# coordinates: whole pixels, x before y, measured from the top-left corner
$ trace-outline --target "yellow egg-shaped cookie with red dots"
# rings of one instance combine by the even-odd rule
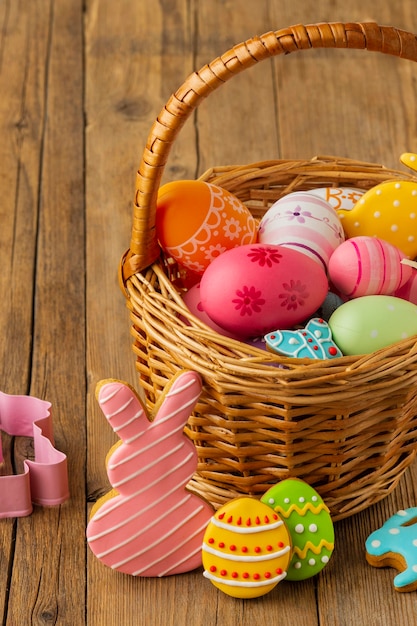
[[[247,497],[239,497],[229,502],[218,510],[208,524],[203,540],[202,555],[204,574],[215,586],[228,595],[237,598],[255,598],[266,594],[285,578],[292,554],[290,534],[280,516],[267,505],[253,498]]]

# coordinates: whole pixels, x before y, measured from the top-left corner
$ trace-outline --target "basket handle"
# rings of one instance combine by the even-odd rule
[[[389,26],[381,26],[372,22],[361,23],[323,23],[308,25],[298,25],[263,34],[236,45],[222,55],[189,76],[178,90],[169,99],[152,126],[137,175],[130,248],[122,260],[120,278],[123,284],[129,277],[151,265],[159,256],[160,252],[156,236],[155,223],[156,204],[158,189],[171,147],[183,125],[204,98],[235,75],[261,61],[282,54],[314,48],[340,48],[365,49],[392,55],[417,62],[417,35]]]

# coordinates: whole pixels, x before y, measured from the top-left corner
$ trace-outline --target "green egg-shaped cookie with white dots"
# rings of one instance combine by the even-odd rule
[[[329,510],[318,492],[305,482],[298,479],[286,479],[273,486],[262,496],[261,501],[269,506],[282,517],[292,538],[293,554],[292,559],[288,568],[286,580],[299,581],[309,578],[319,573],[328,563],[334,548],[334,529]]]

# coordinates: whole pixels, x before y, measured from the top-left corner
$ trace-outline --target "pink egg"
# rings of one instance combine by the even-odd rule
[[[204,310],[201,302],[200,283],[193,286],[184,294],[183,299],[192,314],[207,325],[211,329],[220,334],[230,338],[237,338],[236,335],[217,325],[207,314]]]
[[[210,318],[220,326],[242,337],[256,337],[276,329],[285,329],[305,320],[317,310],[327,296],[328,284],[326,274],[319,264],[306,255],[284,246],[254,244],[235,248],[224,253],[212,262],[203,275],[201,281],[201,300],[203,308]]]
[[[366,295],[388,295],[393,293],[408,281],[412,272],[412,268],[400,262],[405,256],[397,247],[379,238],[364,236],[359,236],[347,240],[336,249],[330,259],[329,266],[329,277],[332,284],[343,294],[350,298],[354,298]]]
[[[283,245],[302,252],[317,262],[326,270],[331,255],[345,238],[341,221],[336,211],[329,202],[310,193],[304,192],[294,192],[283,197],[270,207],[259,224],[258,241],[262,243]]]
[[[417,271],[412,269],[412,274],[406,283],[392,294],[395,296],[404,299],[412,303],[417,305]]]

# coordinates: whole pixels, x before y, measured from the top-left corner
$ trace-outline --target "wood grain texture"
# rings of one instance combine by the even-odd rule
[[[54,624],[68,626],[125,626],[248,625],[270,623],[330,626],[416,624],[416,595],[393,592],[393,571],[370,568],[364,558],[364,538],[398,509],[416,505],[417,468],[411,466],[392,495],[366,511],[336,525],[336,550],[328,567],[312,581],[280,584],[267,596],[254,601],[233,600],[215,589],[199,571],[166,579],[135,579],[107,569],[92,555],[85,544],[85,527],[91,503],[109,489],[104,458],[115,439],[95,401],[95,386],[100,379],[114,376],[137,386],[125,300],[117,284],[117,263],[129,244],[135,174],[152,122],[170,95],[191,72],[251,36],[302,22],[372,20],[417,32],[417,16],[413,2],[377,3],[370,0],[304,0],[298,3],[291,0],[84,0],[0,0],[0,258],[1,390],[10,393],[30,393],[52,402],[56,445],[69,456],[71,500],[60,508],[38,508],[28,518],[0,520],[0,623],[6,626]],[[163,179],[193,178],[211,166],[276,158],[300,158],[322,153],[380,162],[396,168],[400,152],[417,150],[417,68],[410,62],[362,51],[314,50],[265,62],[241,74],[210,96],[184,126],[171,152]],[[0,473],[9,473],[31,454],[31,441],[1,436],[8,455]]]

